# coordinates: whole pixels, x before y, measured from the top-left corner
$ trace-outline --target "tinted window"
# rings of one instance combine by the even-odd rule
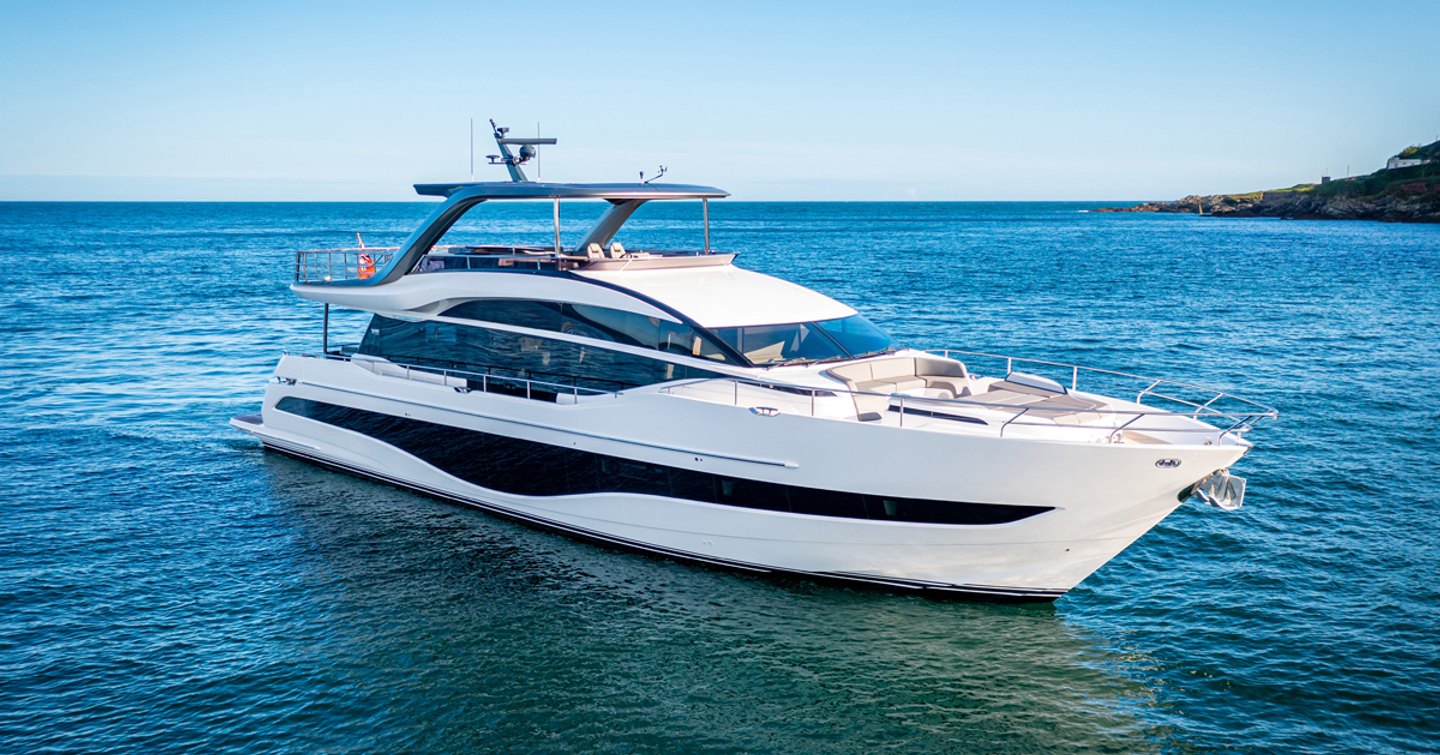
[[[559,331],[561,326],[561,308],[558,303],[526,300],[497,299],[466,302],[451,308],[445,314],[451,317],[480,320],[496,323],[544,330]]]
[[[717,328],[712,329],[716,336],[757,365],[766,365],[867,356],[898,348],[897,344],[886,334],[861,315],[813,323],[798,323]]]
[[[814,323],[840,345],[851,356],[857,357],[874,354],[897,348],[895,341],[863,316],[857,315]]]
[[[465,302],[445,311],[446,316],[559,332],[577,336],[621,343],[716,361],[726,361],[726,354],[707,337],[686,325],[636,313],[602,307],[523,300],[490,299]]]
[[[755,365],[777,364],[793,361],[808,361],[849,356],[834,341],[809,322],[787,324],[718,328],[712,330],[718,337],[743,354]]]
[[[457,370],[499,377],[527,379],[600,390],[613,390],[683,379],[716,377],[711,372],[594,346],[589,346],[553,339],[434,321],[410,322],[376,315],[367,330],[359,352],[410,365]],[[523,394],[523,384],[512,384],[512,388]],[[501,380],[494,386],[502,392],[506,384]]]

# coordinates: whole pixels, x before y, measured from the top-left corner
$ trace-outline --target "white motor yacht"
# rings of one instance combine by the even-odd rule
[[[1227,509],[1240,506],[1245,482],[1227,470],[1252,448],[1245,434],[1274,409],[1198,386],[1040,360],[901,346],[853,308],[821,293],[735,265],[735,255],[710,249],[708,202],[728,195],[712,187],[655,183],[569,184],[529,181],[521,167],[547,139],[516,138],[494,129],[510,181],[416,185],[417,192],[444,198],[424,225],[399,247],[298,252],[293,291],[325,305],[327,339],[318,353],[286,353],[277,366],[259,414],[236,417],[231,423],[275,451],[570,534],[666,555],[739,569],[805,575],[929,593],[1021,600],[1054,600],[1095,571],[1192,496]],[[554,203],[555,235],[534,246],[442,244],[448,230],[470,211],[517,199]],[[647,201],[698,200],[704,242],[695,250],[626,249],[615,239],[622,225]],[[607,210],[575,244],[561,244],[561,203],[608,202]],[[358,345],[334,347],[327,340],[331,306],[374,314]],[[1089,389],[1092,384],[1124,388],[1123,399]]]

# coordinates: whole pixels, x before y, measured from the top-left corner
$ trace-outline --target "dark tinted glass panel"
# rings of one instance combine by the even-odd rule
[[[561,327],[561,307],[558,303],[526,300],[495,299],[465,302],[448,310],[445,315],[458,318],[471,319],[543,330],[558,331]]]
[[[574,326],[587,328],[602,335],[596,337],[654,349],[660,338],[661,320],[630,312],[594,306],[566,304],[566,320]]]
[[[884,351],[898,348],[898,344],[889,336],[864,317],[858,314],[848,317],[814,323],[838,343],[847,352],[852,356],[857,357],[876,354]]]
[[[583,451],[287,396],[276,405],[279,410],[361,433],[391,445],[451,475],[485,488],[513,494],[543,496],[605,492],[622,492],[652,494],[732,506],[845,518],[940,524],[996,524],[1017,521],[1051,510],[1047,507],[986,504],[883,497],[808,488],[724,476]]]
[[[606,456],[602,456],[600,462],[600,475],[599,484],[602,489],[622,490],[627,492],[642,493],[664,496],[670,494],[669,474],[667,468],[643,462]]]
[[[687,325],[631,312],[595,306],[524,300],[491,299],[470,301],[454,306],[445,312],[445,316],[560,332],[577,336],[615,342],[717,361],[726,361],[726,354],[708,337]]]
[[[712,329],[717,336],[756,365],[776,364],[793,361],[805,361],[846,357],[846,353],[830,338],[810,323],[792,323],[787,324],[716,328]]]
[[[717,377],[712,372],[599,347],[497,330],[432,321],[410,322],[376,315],[368,329],[358,351],[363,354],[382,357],[398,363],[476,373],[494,378],[482,382],[487,390],[551,400],[560,388],[524,384],[528,380],[599,390],[617,390],[675,380]]]
[[[795,513],[838,516],[850,518],[867,518],[863,496],[853,493],[792,487],[789,492],[791,510]]]

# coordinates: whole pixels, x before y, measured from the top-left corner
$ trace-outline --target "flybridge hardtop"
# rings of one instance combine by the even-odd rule
[[[414,184],[417,194],[451,198],[458,195],[483,200],[564,199],[602,199],[614,202],[629,200],[661,200],[716,199],[730,196],[728,192],[708,186],[676,184],[626,183],[550,183],[528,182],[464,182],[460,183]]]
[[[670,184],[658,184],[643,181],[636,183],[548,183],[530,181],[522,166],[537,156],[536,146],[557,144],[557,140],[549,137],[511,137],[508,128],[496,125],[492,118],[491,124],[500,154],[488,156],[491,164],[506,166],[511,178],[510,182],[475,182],[416,184],[415,188],[418,194],[451,198],[459,196],[477,200],[509,199],[603,199],[615,202],[631,200],[724,198],[730,194],[709,186]]]
[[[501,155],[490,155],[492,164],[504,165],[512,176],[509,182],[466,182],[415,184],[420,195],[442,197],[446,199],[402,246],[396,248],[325,250],[296,258],[296,292],[311,298],[326,299],[305,288],[311,286],[370,287],[394,283],[409,273],[436,269],[475,269],[491,265],[563,272],[581,267],[604,269],[622,265],[627,269],[727,264],[734,255],[711,255],[708,200],[730,196],[726,191],[708,186],[646,182],[624,183],[563,183],[530,181],[522,166],[536,155],[535,145],[554,144],[555,139],[511,137],[492,121]],[[435,247],[460,218],[484,202],[547,199],[554,203],[552,244],[544,246],[495,246]],[[628,252],[611,244],[616,233],[641,205],[655,200],[699,200],[702,206],[702,245],[699,251],[655,250]],[[578,241],[568,246],[562,243],[560,202],[564,200],[604,200],[611,205]],[[518,153],[509,148],[519,145]]]
[[[973,351],[908,349],[846,304],[791,282],[738,267],[709,244],[709,201],[727,194],[711,187],[652,183],[584,184],[531,182],[522,167],[554,139],[513,137],[496,125],[495,138],[511,181],[420,184],[417,191],[446,199],[403,245],[296,253],[294,292],[327,305],[320,353],[284,355],[258,413],[231,422],[276,451],[579,536],[702,562],[932,593],[1052,601],[1100,567],[1193,495],[1224,509],[1240,506],[1245,482],[1227,469],[1253,448],[1246,433],[1276,411],[1231,394],[1181,382]],[[554,230],[539,244],[469,243],[470,225],[450,234],[461,215],[492,200],[552,201]],[[702,232],[695,249],[627,249],[614,237],[636,208],[652,200],[699,200]],[[331,305],[373,314],[358,343],[333,347],[328,340]],[[571,200],[606,200],[603,214],[577,239],[562,239],[561,203]]]

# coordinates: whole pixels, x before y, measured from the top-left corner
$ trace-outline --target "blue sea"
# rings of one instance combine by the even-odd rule
[[[1250,483],[1245,509],[1233,514],[1189,503],[1055,605],[1013,606],[942,601],[714,570],[576,541],[271,454],[225,425],[231,415],[254,411],[281,350],[319,347],[320,307],[288,292],[294,249],[399,243],[432,209],[428,204],[0,204],[2,538],[0,542],[0,750],[7,752],[904,752],[1197,751],[1400,752],[1440,750],[1440,225],[1097,214],[1076,203],[750,203],[712,202],[713,244],[753,269],[789,278],[851,303],[910,345],[1021,354],[1211,384],[1280,408],[1281,418],[1254,431],[1256,450],[1233,469]],[[550,206],[485,207],[461,233],[546,244]],[[647,207],[626,245],[698,246],[698,206]],[[363,318],[337,315],[335,340],[357,340]],[[596,208],[565,216],[572,237]]]

